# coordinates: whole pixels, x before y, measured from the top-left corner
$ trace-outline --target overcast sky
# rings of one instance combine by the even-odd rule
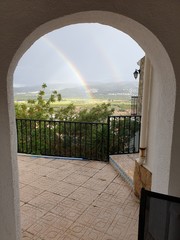
[[[49,33],[45,35],[35,42],[31,48],[23,55],[18,64],[14,74],[14,86],[21,86],[40,85],[44,82],[48,84],[59,84],[60,88],[69,87],[76,85],[88,84],[96,82],[108,82],[113,81],[117,82],[124,81],[132,81],[135,68],[138,68],[137,64],[138,60],[144,56],[144,52],[136,42],[127,35],[111,27],[99,24],[74,24]]]

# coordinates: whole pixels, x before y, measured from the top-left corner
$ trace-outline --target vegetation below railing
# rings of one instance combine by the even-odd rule
[[[64,121],[37,120],[27,119],[16,119],[17,128],[18,152],[22,153],[55,156],[70,157],[90,159],[107,161],[110,154],[117,154],[138,152],[139,146],[140,120],[140,116],[109,116],[107,123],[78,122]]]
[[[141,120],[141,116],[109,116],[108,119],[108,126],[109,132],[108,136],[109,138],[108,143],[109,143],[108,147],[108,151],[109,155],[121,154],[134,153],[138,153],[139,151],[140,131]]]
[[[45,155],[56,156],[69,157],[82,158],[93,159],[97,159],[101,160],[106,159],[107,153],[107,124],[103,123],[74,122],[63,121],[33,120],[21,119],[17,119],[18,148],[18,152],[24,153]]]

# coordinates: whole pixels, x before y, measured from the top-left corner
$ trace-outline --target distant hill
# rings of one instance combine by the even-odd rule
[[[131,95],[137,95],[138,91],[138,83],[137,81],[134,81],[130,82],[109,82],[104,84],[102,83],[94,83],[90,85],[89,86],[90,93],[94,98],[113,99],[130,98]],[[54,90],[58,90],[61,94],[63,99],[64,98],[80,98],[84,99],[88,97],[88,93],[84,88],[80,86],[68,88],[60,89],[60,86],[56,84],[57,85],[48,85],[48,87],[46,90],[47,97]],[[39,90],[41,89],[41,86],[36,85],[38,86],[24,87],[15,87],[14,90],[15,100],[26,100],[29,98],[34,98]]]

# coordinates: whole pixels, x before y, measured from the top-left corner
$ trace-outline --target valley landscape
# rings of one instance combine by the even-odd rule
[[[104,83],[93,84],[89,85],[87,90],[82,87],[84,86],[72,86],[74,87],[69,86],[64,88],[57,84],[48,85],[45,91],[46,93],[46,99],[51,95],[52,91],[57,90],[61,94],[62,98],[61,102],[56,102],[52,103],[53,107],[57,108],[61,107],[65,107],[72,103],[75,105],[77,110],[84,108],[89,109],[99,104],[106,103],[110,103],[113,108],[115,109],[114,114],[117,115],[130,115],[131,96],[136,96],[138,93],[138,89],[137,82],[133,81],[131,82],[111,83],[111,82],[103,84]],[[35,99],[41,87],[40,85],[35,85],[37,86],[14,87],[14,98],[15,102],[25,102],[29,99]]]

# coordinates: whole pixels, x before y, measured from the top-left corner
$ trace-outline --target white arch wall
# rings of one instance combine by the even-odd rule
[[[38,38],[51,31],[71,24],[77,23],[90,22],[88,23],[96,22],[115,27],[120,30],[123,31],[135,39],[145,51],[153,66],[153,73],[152,86],[150,111],[149,128],[148,153],[146,166],[152,173],[152,189],[159,192],[168,193],[171,153],[172,131],[176,89],[174,72],[169,58],[164,48],[157,38],[147,29],[143,26],[135,21],[124,16],[108,12],[93,11],[74,14],[61,18],[53,20],[37,28],[23,43],[16,54],[12,62],[10,69],[10,73],[12,73],[20,57],[30,46]]]
[[[157,63],[158,68],[154,68],[154,75],[152,87],[152,92],[153,96],[151,104],[151,111],[148,156],[148,168],[152,169],[154,176],[153,185],[153,189],[175,195],[180,196],[180,176],[179,171],[180,167],[179,154],[179,142],[180,130],[179,126],[180,118],[180,88],[178,79],[180,79],[180,70],[179,66],[180,60],[180,31],[179,27],[180,17],[180,5],[179,1],[160,0],[154,1],[148,1],[140,0],[136,1],[126,0],[99,1],[95,0],[88,1],[80,0],[74,1],[56,0],[52,1],[48,0],[29,1],[19,0],[12,0],[0,1],[0,20],[1,24],[0,31],[0,114],[0,193],[2,197],[0,199],[0,231],[2,240],[19,240],[20,233],[19,224],[18,197],[18,184],[16,160],[16,147],[14,121],[12,87],[12,80],[11,75],[18,60],[21,55],[30,45],[30,41],[33,41],[41,35],[38,31],[34,32],[38,27],[47,22],[56,18],[71,15],[71,17],[66,19],[61,18],[63,24],[67,24],[84,21],[83,15],[79,15],[79,19],[73,19],[71,14],[83,12],[87,20],[102,22],[120,28],[136,39],[145,50],[152,62],[154,67]],[[107,11],[116,14],[111,18],[101,12],[96,16],[91,12],[95,10]],[[142,24],[142,25],[131,24],[131,18]],[[24,41],[32,32],[36,33]],[[174,101],[175,103],[175,114],[173,121]],[[144,26],[150,30],[153,34],[145,30]],[[130,19],[125,19],[120,16],[126,16]],[[154,35],[158,38],[162,44],[155,38]],[[138,27],[135,32],[134,26]],[[15,55],[18,48],[19,52]],[[166,49],[165,52],[162,46]]]

